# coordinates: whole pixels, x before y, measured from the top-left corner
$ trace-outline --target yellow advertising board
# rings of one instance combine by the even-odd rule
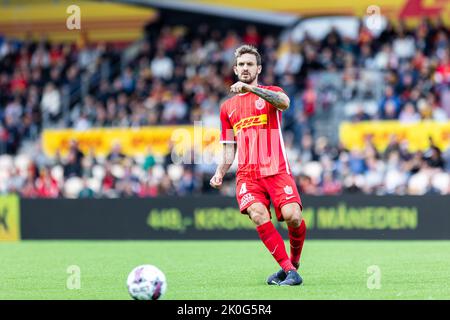
[[[370,122],[350,123],[342,123],[340,127],[340,141],[346,148],[362,150],[366,144],[367,138],[372,138],[377,149],[382,151],[386,148],[390,140],[394,137],[400,141],[407,142],[409,151],[413,152],[420,150],[425,150],[430,146],[429,139],[431,137],[434,144],[443,151],[450,147],[450,122],[443,123],[431,121],[424,121],[412,124],[403,124],[397,121],[368,121]]]
[[[9,195],[5,196],[0,196],[0,241],[16,241],[20,239],[20,210],[19,197],[15,195]]]
[[[143,156],[147,154],[150,147],[153,154],[163,156],[167,154],[170,150],[170,144],[173,144],[178,151],[186,150],[190,148],[207,148],[210,150],[220,147],[219,138],[219,129],[190,126],[153,126],[155,127],[127,128],[102,128],[80,131],[70,129],[56,130],[44,130],[42,137],[43,152],[48,156],[53,157],[59,152],[64,157],[68,152],[71,140],[77,140],[82,152],[86,154],[92,151],[96,156],[105,156],[110,152],[112,147],[117,143],[121,145],[123,153],[130,156]]]

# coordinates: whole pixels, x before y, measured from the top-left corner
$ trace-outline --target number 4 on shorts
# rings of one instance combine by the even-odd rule
[[[247,193],[246,184],[247,183],[243,183],[240,190],[239,195],[241,195]]]

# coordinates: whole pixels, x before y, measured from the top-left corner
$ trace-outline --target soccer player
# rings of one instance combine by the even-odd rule
[[[231,86],[230,91],[237,94],[223,102],[220,109],[221,131],[221,141],[223,145],[223,158],[209,184],[215,188],[220,188],[224,176],[233,163],[237,150],[238,158],[238,169],[236,175],[236,197],[242,214],[247,214],[254,223],[259,236],[264,244],[282,269],[267,278],[267,283],[271,285],[300,285],[303,281],[298,273],[299,263],[306,232],[305,222],[302,217],[302,203],[288,163],[281,130],[281,113],[289,107],[290,102],[288,97],[279,86],[258,86],[258,76],[262,71],[261,58],[256,48],[245,44],[235,51],[235,63],[233,69],[239,80]],[[290,258],[288,256],[283,239],[271,221],[270,201],[272,201],[278,221],[287,221],[290,246]]]

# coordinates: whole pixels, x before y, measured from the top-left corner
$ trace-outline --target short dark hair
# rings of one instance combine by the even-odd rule
[[[237,58],[241,57],[244,54],[251,54],[255,55],[257,62],[257,66],[261,65],[261,57],[256,47],[253,47],[255,46],[245,44],[239,47],[235,50],[235,56],[234,65],[237,65]]]

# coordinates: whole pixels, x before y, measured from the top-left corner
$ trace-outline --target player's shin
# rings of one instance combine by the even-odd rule
[[[304,241],[306,234],[306,227],[305,222],[303,219],[299,227],[294,227],[288,226],[288,232],[290,244],[290,259],[293,265],[298,269],[302,250]]]
[[[271,221],[269,221],[259,226],[258,225],[256,229],[262,241],[266,247],[281,267],[285,272],[295,269],[288,257],[283,239],[279,233],[276,229]]]

